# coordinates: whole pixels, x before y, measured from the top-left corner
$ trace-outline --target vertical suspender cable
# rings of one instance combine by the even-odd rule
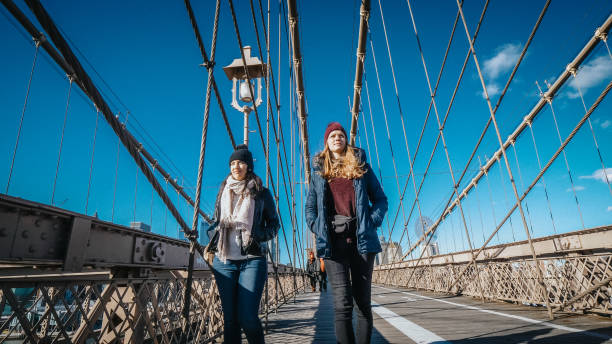
[[[112,205],[111,222],[115,221],[114,220],[115,209],[116,195],[117,188],[118,174],[120,146],[121,143],[119,138],[117,138],[116,151],[116,158],[115,173],[113,187],[113,198]],[[167,177],[166,180],[166,191],[165,191],[167,194]],[[119,115],[116,116],[119,117]],[[166,213],[167,215],[167,210]]]
[[[32,66],[30,73],[23,107],[15,145],[11,161],[11,165],[8,178],[6,189],[5,193],[8,194],[10,186],[13,169],[16,155],[20,138],[24,117],[28,102],[33,75],[35,69],[39,48],[41,43],[40,39],[34,38],[35,42],[35,51]]]
[[[517,166],[517,170],[519,175],[519,181],[522,189],[524,189],[524,184],[519,162],[515,143],[513,141],[512,144],[515,160]],[[532,234],[533,236],[533,223],[528,205],[527,201],[525,201],[525,205],[529,222],[530,228]]]
[[[54,198],[59,169],[60,165],[61,157],[62,150],[66,124],[67,122],[67,118],[71,95],[72,86],[73,82],[73,77],[68,75],[69,82],[69,86],[66,105],[65,110],[64,118],[62,128],[60,142],[58,150],[58,157],[57,161],[55,174],[53,186],[51,200],[51,204],[54,205]]]
[[[499,156],[497,156],[497,161],[498,159],[497,165],[499,169],[500,183],[499,188],[503,189],[502,190],[504,202],[504,206],[508,208],[508,200],[507,193],[505,188],[503,174],[502,170],[501,163],[499,160]],[[510,227],[512,235],[513,242],[517,242],[516,241],[512,219],[510,216],[509,221]]]
[[[605,165],[596,137],[590,118],[589,117],[588,123],[593,139],[594,143],[602,169],[603,174],[611,195],[612,195],[612,188]],[[587,111],[587,108],[584,100],[583,93],[580,86],[580,83],[575,83],[578,90],[584,110]],[[569,71],[576,81],[577,74],[575,67]],[[610,54],[606,39],[607,35],[604,35],[602,39],[605,44],[609,54]],[[612,55],[610,55],[611,60],[612,59]]]
[[[85,210],[85,214],[89,213],[88,212],[88,206],[91,186],[93,171],[96,142],[98,126],[98,122],[100,111],[99,111],[96,106],[96,118],[94,134],[91,158],[89,174],[89,178],[87,192]]]
[[[579,202],[576,191],[571,171],[565,150],[562,151],[570,183],[572,192],[574,196],[575,201],[583,229],[585,229],[585,226],[583,217]],[[556,130],[557,134],[558,134],[559,142],[562,143],[562,141],[559,128],[551,98],[548,98],[547,101],[550,107]],[[604,172],[605,175],[605,169]]]
[[[186,334],[187,330],[191,325],[189,321],[194,262],[196,249],[195,242],[198,236],[198,213],[200,202],[206,146],[210,107],[210,102],[213,80],[213,71],[215,63],[215,58],[220,6],[220,0],[216,0],[215,14],[211,47],[210,61],[205,61],[204,65],[207,69],[208,74],[203,123],[201,138],[195,199],[192,226],[189,236],[190,242],[190,246],[187,281],[185,289],[184,300],[183,315],[184,319],[183,338],[187,338]],[[198,37],[199,30],[191,7],[190,0],[184,0],[196,37]],[[202,45],[203,56],[205,51]]]

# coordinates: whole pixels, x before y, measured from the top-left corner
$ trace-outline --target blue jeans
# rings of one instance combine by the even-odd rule
[[[264,343],[264,333],[258,314],[259,306],[267,275],[267,263],[264,257],[251,258],[243,260],[227,260],[225,264],[215,257],[213,264],[213,270],[220,296],[223,311],[224,323],[224,343],[241,343],[241,327],[245,334],[249,343]]]

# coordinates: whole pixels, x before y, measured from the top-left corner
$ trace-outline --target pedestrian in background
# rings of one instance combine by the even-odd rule
[[[369,343],[372,335],[373,321],[371,305],[371,286],[373,266],[376,253],[382,251],[376,229],[381,225],[388,206],[387,199],[378,180],[366,160],[364,150],[347,145],[346,130],[337,122],[332,122],[327,126],[324,136],[324,149],[313,158],[313,172],[305,208],[306,217],[309,228],[316,236],[317,255],[323,258],[332,288],[334,302],[336,339],[338,343],[355,343],[355,338],[360,343]],[[352,319],[353,299],[357,307],[357,336],[353,331]]]
[[[316,291],[317,282],[319,281],[319,264],[317,260],[314,255],[314,251],[309,251],[309,257],[307,265],[307,275],[308,275],[311,286],[312,292]]]

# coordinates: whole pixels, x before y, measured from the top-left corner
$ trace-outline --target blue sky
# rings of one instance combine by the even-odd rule
[[[43,3],[114,110],[153,155],[194,195],[206,81],[206,74],[183,2],[108,1],[103,3],[65,1]],[[359,1],[311,1],[299,3],[300,28],[311,153],[321,151],[324,128],[334,119],[349,127],[349,99],[353,93],[356,45],[359,22]],[[579,202],[577,207],[564,158],[560,156],[526,200],[535,237],[582,229],[578,205],[586,228],[611,224],[612,200],[593,141],[593,132],[607,168],[612,168],[612,121],[610,100],[605,99],[591,117],[592,133],[587,123],[565,151]],[[556,79],[612,11],[611,2],[592,0],[579,2],[558,1],[551,4],[497,114],[501,135],[505,139],[539,99],[536,81],[543,87]],[[50,204],[69,81],[42,51],[35,68],[9,194]],[[389,218],[391,222],[399,204],[397,185],[404,186],[409,167],[378,1],[373,0],[370,25],[381,90],[369,40],[362,97],[368,137],[362,128],[358,144],[367,150],[378,175],[374,136],[381,160],[382,182],[390,201]],[[122,146],[117,150],[117,138],[101,117],[98,124],[88,214],[125,225],[134,218],[152,224],[156,233],[177,236],[176,225]],[[475,48],[494,105],[545,2],[541,1],[492,2],[487,9]],[[430,100],[428,89],[406,1],[383,2],[382,6],[410,151],[414,154]],[[0,7],[0,42],[4,48],[0,58],[0,106],[2,118],[0,185],[4,194],[34,53],[32,41],[5,9]],[[88,100],[75,88],[70,99],[54,204],[84,213],[97,113]],[[444,129],[445,138],[455,177],[459,176],[489,116],[474,62],[470,59]],[[587,109],[612,78],[612,59],[601,43],[583,64],[577,79],[566,84],[552,103],[563,140],[585,113],[577,89],[582,89]],[[494,223],[503,217],[515,198],[504,166],[495,166],[464,203],[465,216],[476,246],[491,232]],[[431,82],[435,83],[457,11],[456,2],[411,2]],[[295,175],[299,180],[300,162],[297,140],[291,145],[291,131],[296,138],[295,106],[290,87],[290,58],[284,18],[280,29],[280,70],[279,65],[278,2],[271,1],[271,60],[280,93],[281,115],[289,158],[295,154]],[[232,151],[216,101],[212,102],[205,165],[202,208],[211,213],[218,185],[228,171],[227,158]],[[242,116],[230,107],[231,85],[220,68],[240,56],[228,3],[222,2],[215,74],[236,140],[242,141]],[[435,152],[420,198],[421,214],[437,220],[453,188],[444,149],[440,144]],[[435,99],[440,117],[445,114],[468,48],[464,26],[459,22]],[[508,156],[520,194],[540,170],[528,130],[516,142],[519,166],[512,151]],[[547,162],[560,143],[549,106],[532,124],[542,165]],[[443,252],[466,249],[460,213],[454,212],[439,228],[438,241]],[[432,110],[414,166],[418,187],[431,154],[438,129]],[[253,56],[259,55],[248,1],[235,1],[243,44],[253,46]],[[215,2],[194,0],[193,5],[209,54]],[[494,243],[525,239],[525,233],[517,212],[500,232]],[[474,32],[484,1],[468,1],[463,7],[470,34]],[[499,147],[494,131],[490,127],[477,154],[482,161]],[[251,147],[256,159],[256,173],[265,176],[264,157],[258,134],[251,134]],[[386,113],[399,178],[396,182],[384,117]],[[404,197],[406,218],[415,196],[411,181]],[[291,229],[286,200],[281,191],[281,211],[287,231]],[[181,200],[177,204],[187,222],[191,224],[192,212]],[[477,160],[470,165],[462,187],[478,172]],[[418,214],[416,210],[407,226],[411,241],[415,240],[414,222]],[[392,238],[400,241],[402,212]],[[260,120],[265,123],[265,108],[259,108]],[[22,1],[16,4],[33,19]],[[548,192],[554,227],[544,192]],[[299,194],[304,185],[298,184],[295,191]],[[257,129],[253,115],[250,128]],[[373,114],[374,134],[369,120]],[[281,261],[288,262],[285,251]]]

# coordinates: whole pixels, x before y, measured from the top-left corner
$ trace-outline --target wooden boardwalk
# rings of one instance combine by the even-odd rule
[[[545,310],[506,303],[491,302],[483,303],[470,297],[444,295],[425,292],[373,287],[374,328],[372,343],[463,343],[467,344],[510,343],[612,343],[612,320],[596,316],[576,316],[562,315],[549,322]],[[326,292],[305,293],[297,296],[295,303],[291,302],[284,305],[268,319],[267,343],[335,343],[332,294],[330,289]]]

